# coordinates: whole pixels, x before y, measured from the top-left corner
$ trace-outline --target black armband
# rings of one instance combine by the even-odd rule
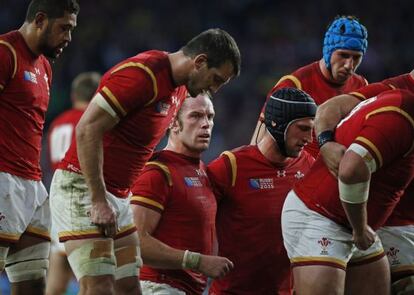
[[[317,139],[319,147],[320,149],[325,143],[329,142],[334,141],[334,131],[330,130],[325,130],[318,135]]]

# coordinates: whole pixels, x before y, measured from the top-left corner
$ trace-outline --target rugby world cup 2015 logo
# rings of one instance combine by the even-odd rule
[[[387,255],[391,264],[391,265],[395,265],[400,264],[400,262],[398,258],[398,252],[400,252],[400,250],[398,248],[392,247],[387,251]]]
[[[262,189],[273,189],[274,187],[273,179],[271,178],[261,178],[255,179],[251,178],[250,180],[249,178],[249,186],[252,188],[257,190]]]
[[[328,254],[328,249],[329,245],[333,244],[332,243],[328,238],[324,237],[322,237],[319,241],[318,239],[318,244],[320,244],[322,250],[321,250],[320,254],[323,255],[328,255],[329,253]]]

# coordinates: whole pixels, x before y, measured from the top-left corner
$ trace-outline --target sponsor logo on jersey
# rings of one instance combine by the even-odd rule
[[[29,81],[33,83],[37,84],[37,81],[36,74],[29,71],[24,71],[24,72],[23,76],[24,80]]]
[[[201,187],[203,186],[202,183],[198,177],[184,177],[184,179],[186,186],[191,187]]]
[[[160,114],[164,116],[167,116],[171,105],[167,103],[161,101],[156,104],[156,111]]]
[[[277,172],[277,176],[278,178],[285,177],[286,177],[286,170],[278,170]]]
[[[398,257],[398,252],[400,252],[400,250],[398,248],[392,247],[387,251],[387,255],[391,264],[392,265],[396,265],[401,264]]]
[[[332,243],[328,238],[324,237],[322,237],[319,241],[318,239],[318,243],[321,247],[321,250],[320,255],[328,255],[328,248]]]
[[[249,178],[249,183],[250,187],[257,190],[260,189],[273,189],[274,187],[274,183],[272,178],[261,178],[255,179],[251,178],[250,180]]]

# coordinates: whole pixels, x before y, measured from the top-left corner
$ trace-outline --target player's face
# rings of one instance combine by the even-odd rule
[[[338,49],[333,52],[331,58],[331,70],[334,81],[340,84],[344,84],[351,75],[355,73],[356,70],[361,63],[363,54],[361,52],[352,50]]]
[[[189,80],[186,86],[191,96],[195,97],[199,94],[203,92],[209,92],[211,96],[218,91],[223,85],[227,84],[234,75],[234,70],[233,65],[229,62],[224,62],[221,66],[217,67],[208,67],[206,55],[201,55],[201,62],[196,56],[195,63],[195,69],[190,75]]]
[[[202,152],[206,150],[209,146],[211,138],[212,130],[214,123],[213,121],[215,114],[212,102],[207,95],[202,94],[194,98],[192,97],[187,98],[184,103],[180,112],[180,116],[178,124],[177,135],[177,139],[182,146],[187,150],[187,154],[198,158]]]
[[[306,118],[295,121],[288,128],[286,134],[286,139],[285,144],[287,155],[290,157],[298,157],[302,151],[305,145],[312,141],[312,130],[314,126],[314,120],[311,118]]]
[[[40,34],[39,41],[39,48],[42,54],[48,57],[52,58],[56,58],[60,56],[64,48],[68,45],[71,40],[71,34],[76,25],[77,18],[76,14],[71,14],[66,12],[62,18],[53,19],[49,19],[43,30]]]

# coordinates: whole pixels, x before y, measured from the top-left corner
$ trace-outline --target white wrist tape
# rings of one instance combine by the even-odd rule
[[[188,250],[185,250],[182,262],[182,268],[185,269],[198,270],[201,258],[201,254],[196,252],[192,252]]]
[[[352,184],[346,184],[344,183],[339,179],[338,178],[339,194],[341,201],[348,203],[355,204],[363,203],[367,201],[368,199],[370,182],[369,180],[365,182]]]
[[[367,166],[371,174],[375,172],[377,169],[377,165],[375,160],[369,151],[364,147],[358,144],[354,143],[352,144],[351,144],[347,150],[351,150],[357,154],[363,159]]]

